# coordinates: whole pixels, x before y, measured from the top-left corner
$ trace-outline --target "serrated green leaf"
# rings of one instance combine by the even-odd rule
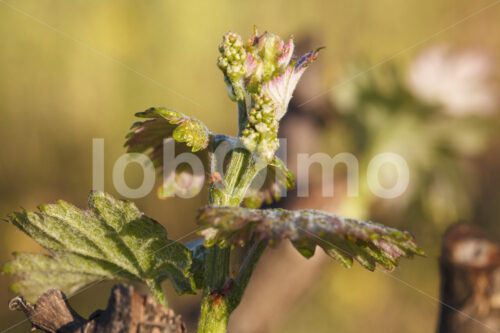
[[[202,209],[198,218],[199,224],[207,228],[202,232],[207,245],[217,244],[221,246],[244,245],[252,239],[256,241],[265,239],[271,242],[275,242],[285,239],[289,239],[302,255],[308,258],[314,254],[314,247],[321,246],[330,256],[339,261],[346,267],[351,267],[353,259],[357,260],[362,266],[370,270],[374,270],[377,263],[391,271],[398,263],[398,259],[402,257],[412,258],[414,254],[423,255],[422,251],[416,245],[413,238],[408,232],[404,232],[372,222],[364,222],[329,214],[315,210],[301,210],[291,211],[280,209],[259,210],[236,207],[208,206]]]
[[[14,253],[14,260],[3,265],[3,272],[8,275],[15,275],[18,279],[9,287],[13,292],[22,294],[26,298],[31,301],[35,300],[42,294],[49,289],[56,288],[62,290],[68,294],[73,294],[84,286],[94,282],[104,280],[123,279],[127,271],[122,271],[119,278],[115,272],[120,271],[120,268],[112,264],[102,261],[74,254],[66,253],[56,256],[52,256],[35,253],[24,253]],[[130,275],[127,279],[135,279],[134,275]]]
[[[150,118],[146,120],[134,123],[131,128],[130,132],[126,135],[127,140],[125,144],[128,153],[147,153],[152,161],[155,168],[163,174],[163,164],[164,160],[163,151],[163,146],[164,140],[169,139],[174,140],[176,155],[187,152],[193,152],[202,162],[205,170],[208,170],[208,155],[207,148],[211,139],[212,135],[206,126],[200,121],[184,115],[176,111],[164,108],[151,108],[145,111],[137,113],[136,116],[142,118]],[[193,196],[200,191],[204,183],[205,174],[193,174],[192,169],[185,163],[183,163],[175,169],[175,182],[162,184],[158,189],[158,196],[162,199],[172,197],[175,193],[180,194],[186,197]],[[170,177],[170,175],[162,175],[166,177]]]
[[[283,161],[279,158],[275,157],[268,166],[259,172],[248,189],[243,204],[249,208],[259,208],[263,203],[270,204],[274,201],[278,201],[286,192],[294,187],[294,176],[292,172],[287,169]]]
[[[142,118],[149,118],[148,120],[140,122],[136,122],[132,127],[130,132],[127,136],[127,145],[131,151],[143,151],[149,148],[158,146],[157,140],[160,140],[159,145],[161,145],[164,139],[170,137],[174,138],[177,142],[181,142],[190,147],[192,152],[196,152],[207,148],[212,134],[206,126],[201,121],[187,116],[177,111],[161,107],[156,108],[151,108],[142,112],[136,113],[136,116]]]
[[[27,234],[50,252],[51,256],[28,253],[16,253],[14,260],[4,265],[3,270],[6,274],[13,275],[18,279],[12,286],[14,290],[32,301],[49,288],[57,288],[69,294],[92,282],[107,279],[139,280],[147,284],[157,298],[161,298],[161,282],[169,277],[178,293],[195,292],[194,282],[190,270],[192,260],[190,251],[181,244],[168,239],[164,227],[157,222],[143,215],[133,203],[114,199],[111,195],[101,192],[92,192],[88,199],[88,209],[84,211],[62,200],[55,204],[39,206],[40,212],[23,211],[14,213],[9,216],[9,221]]]

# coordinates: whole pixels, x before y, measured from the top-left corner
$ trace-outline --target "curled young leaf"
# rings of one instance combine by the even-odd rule
[[[318,48],[302,56],[295,62],[290,63],[281,74],[273,77],[268,81],[264,82],[262,85],[262,92],[270,97],[276,107],[275,116],[278,121],[284,116],[287,111],[288,105],[293,95],[293,93],[301,77],[307,68],[317,57],[319,52],[323,48]]]
[[[164,170],[164,143],[170,139],[175,151],[175,155],[192,151],[203,164],[205,171],[208,167],[208,157],[207,148],[213,135],[202,122],[184,115],[176,111],[164,108],[151,108],[145,111],[137,113],[136,116],[150,119],[134,123],[128,135],[125,145],[129,153],[147,153],[152,161],[155,168],[161,170],[161,174],[166,171],[164,182],[158,190],[158,197],[163,198],[172,197],[175,193],[185,197],[192,197],[200,191],[205,182],[205,173],[196,173],[184,163],[173,170]]]
[[[280,209],[259,210],[235,207],[208,206],[202,209],[198,219],[200,225],[207,227],[202,232],[208,245],[217,244],[221,246],[243,245],[252,240],[261,240],[265,239],[271,242],[275,242],[288,238],[304,257],[311,257],[314,253],[316,245],[322,247],[327,254],[339,261],[346,267],[351,267],[354,258],[364,267],[373,271],[377,263],[391,271],[398,263],[398,259],[402,257],[412,258],[415,254],[423,255],[422,251],[418,248],[410,234],[372,222],[364,222],[329,214],[315,210],[303,210],[291,211]]]
[[[192,258],[191,252],[181,244],[168,239],[164,227],[157,222],[143,215],[133,203],[115,199],[111,196],[102,192],[92,192],[88,200],[88,209],[83,211],[64,201],[60,201],[56,204],[38,206],[41,212],[29,212],[24,210],[10,215],[9,221],[49,251],[50,255],[27,253],[16,253],[14,260],[4,265],[3,271],[7,274],[16,276],[16,281],[10,288],[32,301],[50,288],[56,288],[70,294],[90,283],[107,279],[130,280],[138,280],[147,284],[158,301],[164,301],[160,283],[168,277],[178,293],[191,293],[195,290],[193,278],[190,269]]]
[[[154,142],[159,139],[162,143],[165,138],[171,137],[177,141],[184,143],[191,148],[192,152],[196,152],[207,148],[210,140],[211,133],[207,127],[199,120],[192,118],[174,110],[161,107],[156,108],[151,108],[142,112],[136,113],[136,116],[142,118],[149,118],[149,120],[144,121],[133,124],[130,132],[127,136],[127,141],[125,145],[132,151],[142,151],[151,147],[158,146]]]

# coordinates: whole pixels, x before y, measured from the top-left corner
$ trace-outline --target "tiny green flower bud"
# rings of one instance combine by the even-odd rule
[[[245,44],[239,35],[233,32],[226,33],[219,47],[220,54],[217,64],[224,74],[226,84],[229,96],[234,100],[242,102],[248,107],[246,117],[246,127],[242,133],[242,141],[249,150],[255,151],[266,160],[272,159],[278,146],[277,136],[279,121],[285,113],[294,90],[301,76],[307,67],[316,57],[319,49],[302,56],[296,61],[292,60],[294,45],[292,36],[286,43],[278,36],[269,32],[259,35],[257,29]]]

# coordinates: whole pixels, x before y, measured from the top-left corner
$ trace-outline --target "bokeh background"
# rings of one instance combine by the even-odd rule
[[[281,204],[290,208],[311,207],[375,220],[412,231],[428,258],[404,262],[394,273],[368,272],[357,267],[346,271],[336,263],[318,258],[310,263],[279,248],[272,250],[258,273],[263,277],[248,291],[255,301],[248,301],[231,323],[233,332],[432,332],[438,315],[440,237],[448,225],[461,220],[480,225],[500,240],[500,228],[497,223],[500,212],[500,144],[498,90],[500,59],[500,1],[488,0],[397,1],[393,0],[227,1],[110,1],[0,0],[0,143],[0,217],[23,207],[29,209],[62,198],[83,208],[92,184],[92,137],[105,139],[105,190],[119,197],[113,186],[111,173],[114,162],[123,152],[124,137],[134,120],[134,113],[152,106],[168,106],[200,119],[215,132],[236,135],[236,109],[227,96],[221,74],[215,64],[222,35],[230,29],[249,37],[254,25],[285,37],[293,33],[301,52],[322,44],[327,47],[303,79],[281,131],[289,140],[291,163],[296,152],[353,152],[360,160],[361,176],[372,155],[388,150],[402,154],[410,164],[411,182],[408,191],[399,199],[380,200],[372,196],[361,179],[360,198],[345,198],[342,167],[336,173],[336,198],[294,199],[292,192]],[[194,217],[205,198],[159,200],[154,193],[136,201],[140,209],[166,226],[171,238],[178,239],[196,228]],[[7,262],[13,250],[41,251],[37,245],[8,223],[0,223],[0,263]],[[6,302],[15,295],[8,291],[8,277],[0,276],[0,331],[24,332],[30,329],[22,314],[9,312]],[[100,283],[72,297],[69,302],[84,315],[105,307],[111,283]],[[177,298],[168,287],[170,302],[193,328],[196,322],[197,296]],[[131,164],[126,173],[129,186],[138,186],[142,180],[141,168]],[[392,172],[388,168],[382,176],[390,186]],[[268,280],[271,287],[258,288]]]

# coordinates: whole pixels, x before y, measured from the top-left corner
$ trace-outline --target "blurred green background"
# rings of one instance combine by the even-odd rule
[[[321,69],[301,84],[314,86],[303,100],[325,92],[348,78],[348,69],[361,58],[368,64],[362,70],[389,59],[386,63],[369,71],[370,75],[389,64],[404,71],[415,54],[433,44],[445,43],[454,47],[473,47],[488,51],[496,64],[500,63],[500,9],[499,1],[429,0],[406,2],[392,0],[278,1],[96,1],[0,0],[0,113],[0,137],[2,148],[0,163],[0,217],[20,208],[35,209],[37,205],[62,198],[83,208],[92,184],[92,138],[105,138],[105,191],[118,196],[112,184],[111,173],[114,161],[124,152],[124,137],[134,120],[134,113],[152,106],[168,106],[200,119],[215,132],[236,135],[236,112],[226,93],[222,76],[215,64],[218,55],[217,46],[223,34],[231,29],[249,37],[253,25],[285,37],[293,33],[297,41],[308,39],[327,47],[317,62]],[[412,210],[398,216],[409,217],[403,227],[414,232],[429,258],[404,263],[391,277],[381,272],[372,273],[356,268],[345,270],[331,262],[285,319],[273,326],[273,332],[428,332],[433,332],[437,316],[439,239],[445,226],[411,217]],[[456,219],[472,219],[498,236],[500,229],[497,224],[500,179],[496,175],[500,136],[496,132],[482,153],[467,159],[472,174],[489,176],[475,181],[471,195],[471,214]],[[196,209],[205,202],[203,196],[189,200],[177,199],[161,201],[152,193],[147,197],[136,201],[140,209],[166,226],[171,238],[176,239],[195,229]],[[39,247],[11,225],[0,223],[0,263],[6,262],[14,250],[39,251]],[[106,304],[110,284],[103,284],[87,289],[69,300],[75,309],[85,315]],[[8,278],[0,275],[0,332],[24,320],[23,314],[8,312],[7,303],[14,295],[8,291]],[[172,296],[172,305],[188,318],[197,300],[193,295],[181,300]],[[140,167],[131,165],[127,172],[128,183],[132,188],[142,182]],[[387,213],[377,211],[360,215],[376,216],[379,221],[402,226],[389,218]],[[12,328],[9,332],[25,332],[30,326],[25,322]],[[336,135],[325,135],[325,140],[335,140]],[[362,80],[365,74],[360,74],[352,80]],[[328,100],[333,90],[322,96]]]

